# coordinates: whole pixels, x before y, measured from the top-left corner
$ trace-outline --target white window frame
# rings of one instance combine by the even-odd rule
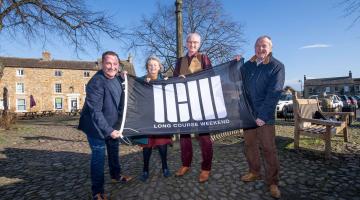
[[[325,92],[330,93],[331,92],[331,88],[328,86],[326,87],[325,88]]]
[[[54,88],[54,93],[61,94],[62,92],[62,84],[60,83],[55,83]],[[60,86],[60,88],[60,92],[59,93],[57,89],[59,89],[59,88],[55,87],[58,85]]]
[[[86,93],[86,88],[87,84],[85,82],[84,87],[83,93]]]
[[[350,87],[348,85],[344,85],[344,92],[350,92]]]
[[[24,76],[24,69],[22,68],[18,68],[20,69],[16,69],[16,76],[20,77]]]
[[[55,70],[54,72],[54,76],[57,77],[62,77],[63,76],[63,72],[60,70]]]
[[[90,71],[84,71],[83,73],[83,77],[86,78],[90,78],[91,74]]]
[[[16,90],[16,94],[25,94],[25,84],[22,82],[16,82],[16,87],[15,85]],[[18,85],[22,85],[22,89],[20,92],[18,89]]]
[[[54,102],[53,106],[54,104],[54,109],[57,110],[63,110],[64,108],[64,98],[62,97],[54,97]],[[56,103],[56,99],[61,99],[61,108],[57,108]]]
[[[4,110],[4,99],[1,98],[0,101],[0,110]]]
[[[16,101],[16,111],[19,112],[25,112],[26,110],[26,99],[24,98],[17,98]],[[19,100],[23,100],[24,101],[24,105],[20,105],[25,107],[23,108],[25,109],[21,110],[19,108],[20,104],[19,106]]]

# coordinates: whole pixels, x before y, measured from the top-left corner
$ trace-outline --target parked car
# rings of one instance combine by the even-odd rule
[[[294,103],[293,102],[292,98],[292,94],[286,93],[287,94],[282,94],[279,101],[278,102],[277,106],[276,107],[276,112],[278,117],[279,117],[283,116],[284,110],[284,106],[290,104]]]
[[[343,107],[350,107],[351,105],[351,101],[348,97],[347,95],[340,95],[340,97],[343,103]]]
[[[355,97],[351,96],[348,96],[349,100],[350,98],[351,104],[351,105],[355,107],[357,110],[358,106],[358,103]]]
[[[356,95],[358,96],[354,96],[357,101],[358,107],[359,109],[360,107],[360,96]]]
[[[285,120],[289,119],[293,119],[294,115],[293,117],[293,103],[289,104],[288,104],[283,107],[283,111],[282,115],[285,119]]]
[[[341,99],[338,95],[332,94],[328,94],[324,97],[320,97],[317,95],[312,95],[307,98],[312,99],[318,99],[319,101],[320,106],[323,110],[324,111],[334,111],[334,109],[341,111],[344,105]]]

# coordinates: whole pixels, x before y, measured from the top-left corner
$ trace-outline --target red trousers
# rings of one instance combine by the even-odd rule
[[[279,179],[279,163],[277,155],[277,151],[275,143],[275,125],[265,125],[257,128],[244,130],[244,134],[245,144],[244,152],[249,166],[249,171],[255,174],[260,175],[261,164],[260,157],[260,146],[261,148],[264,162],[265,172],[265,182],[270,185],[273,184],[278,185]]]
[[[204,170],[210,171],[212,162],[213,152],[212,142],[209,134],[201,134],[196,138],[198,139],[202,154],[202,158],[201,169]],[[193,155],[192,142],[190,134],[181,134],[180,137],[181,154],[182,164],[183,166],[190,167],[191,165]]]

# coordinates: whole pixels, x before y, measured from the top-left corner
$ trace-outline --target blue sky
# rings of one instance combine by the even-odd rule
[[[232,20],[240,22],[244,25],[244,36],[247,41],[240,52],[247,60],[254,52],[253,44],[257,37],[265,34],[272,37],[274,55],[286,65],[286,85],[290,85],[300,90],[300,81],[305,74],[308,78],[316,78],[338,76],[347,76],[350,69],[354,77],[360,78],[360,59],[359,55],[360,49],[360,23],[349,28],[354,17],[343,17],[343,7],[336,6],[342,0],[303,0],[299,1],[277,0],[252,0],[245,1],[223,0],[224,14],[228,15]],[[138,23],[143,15],[148,16],[155,12],[157,0],[130,0],[114,1],[106,0],[102,1],[88,0],[88,4],[92,7],[106,11],[113,15],[118,24],[123,27]],[[42,44],[33,44],[29,45],[21,39],[17,41],[10,41],[0,37],[0,56],[28,57],[39,58],[43,50],[51,51],[53,59],[79,60],[70,48],[57,41],[44,47]],[[122,58],[127,58],[129,53],[122,49],[118,42],[103,38],[102,45],[104,50],[116,50]],[[143,65],[145,58],[135,55],[134,60],[138,75],[144,74]],[[102,53],[90,49],[87,54],[80,54],[80,60],[94,60]],[[172,6],[176,0],[159,0]]]

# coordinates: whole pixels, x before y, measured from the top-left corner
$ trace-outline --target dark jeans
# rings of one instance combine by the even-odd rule
[[[88,142],[92,152],[91,157],[90,170],[91,174],[92,192],[94,196],[98,193],[104,193],[104,175],[105,153],[105,147],[106,147],[108,158],[108,163],[110,175],[112,179],[119,179],[120,175],[119,151],[119,139],[108,139],[104,140],[95,138],[88,137]]]
[[[211,169],[212,162],[213,152],[212,142],[209,134],[199,134],[197,137],[198,140],[200,145],[202,156],[201,170],[205,170],[210,171]],[[192,161],[193,151],[192,146],[192,142],[190,134],[181,134],[180,137],[181,154],[182,164],[183,166],[190,167]]]

